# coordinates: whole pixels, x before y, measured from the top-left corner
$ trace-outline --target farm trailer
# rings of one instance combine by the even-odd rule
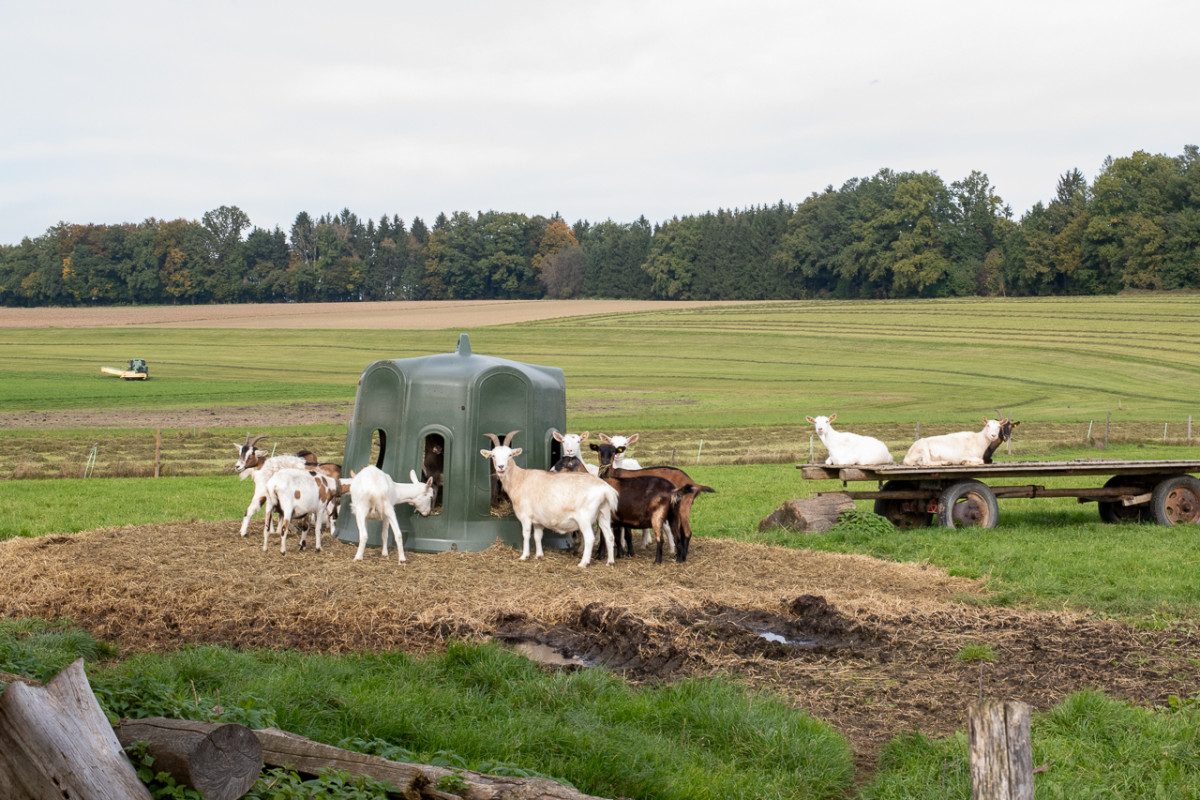
[[[875,499],[874,511],[900,528],[926,527],[935,521],[945,527],[976,526],[993,529],[998,521],[998,499],[1023,498],[1075,497],[1080,502],[1097,502],[1101,519],[1109,523],[1153,521],[1165,525],[1200,522],[1200,481],[1192,475],[1200,472],[1200,460],[1127,461],[1123,460],[1078,460],[1070,461],[994,463],[989,465],[924,467],[898,465],[854,466],[797,465],[808,480],[877,481],[880,485],[876,491],[842,491],[852,499]],[[1099,488],[1047,488],[1037,484],[990,485],[991,480],[1065,476],[1111,477]],[[821,495],[840,492],[817,492]]]

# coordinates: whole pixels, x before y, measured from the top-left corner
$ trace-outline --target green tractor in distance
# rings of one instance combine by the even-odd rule
[[[102,373],[116,375],[126,380],[144,380],[148,379],[148,367],[145,359],[137,358],[129,360],[129,365],[128,369],[123,370],[116,368],[104,367],[100,368]]]

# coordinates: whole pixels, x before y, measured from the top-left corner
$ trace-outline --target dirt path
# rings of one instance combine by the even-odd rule
[[[0,311],[0,327],[24,328],[131,327],[238,328],[416,330],[434,330],[507,324],[573,316],[748,304],[730,301],[528,300],[524,301],[405,301],[338,303],[141,306],[114,308],[5,308]]]
[[[568,656],[607,665],[637,682],[677,679],[685,675],[729,674],[776,693],[832,724],[850,740],[868,769],[883,742],[906,729],[940,737],[964,726],[967,703],[979,695],[1019,699],[1045,710],[1075,691],[1093,687],[1137,703],[1163,704],[1169,695],[1192,696],[1200,692],[1200,641],[1188,634],[1143,632],[1107,620],[986,607],[973,601],[982,591],[978,584],[932,567],[700,538],[693,542],[688,563],[655,565],[648,554],[580,571],[570,555],[552,552],[540,563],[519,562],[515,551],[500,544],[479,553],[412,554],[404,567],[372,551],[365,562],[353,563],[351,548],[335,541],[322,552],[263,553],[260,539],[237,537],[238,520],[217,523],[178,523],[103,529],[79,534],[0,543],[0,612],[14,616],[67,617],[127,651],[165,651],[193,642],[335,653],[385,648],[419,652],[439,650],[449,639],[538,641]],[[963,663],[957,656],[967,644],[989,644],[999,657],[992,663]]]

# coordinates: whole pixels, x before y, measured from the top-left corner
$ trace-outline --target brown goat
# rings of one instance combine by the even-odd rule
[[[677,525],[672,522],[671,527],[676,543],[676,560],[683,563],[686,559],[692,533],[690,522],[690,510],[697,494],[705,492],[715,493],[715,488],[695,483],[683,470],[669,466],[659,466],[636,470],[613,469],[611,465],[616,448],[610,444],[592,444],[590,448],[598,453],[602,478],[607,473],[616,478],[629,478],[645,476],[652,476],[665,479],[677,489],[683,489],[691,487],[689,491],[679,495],[676,509]]]

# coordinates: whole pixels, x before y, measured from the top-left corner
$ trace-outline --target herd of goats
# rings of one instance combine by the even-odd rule
[[[716,491],[693,481],[683,470],[669,466],[644,468],[625,452],[639,438],[599,434],[600,443],[589,444],[598,457],[599,466],[582,461],[582,444],[590,434],[552,434],[561,447],[561,457],[549,470],[521,468],[515,460],[523,450],[512,445],[514,430],[503,437],[488,433],[494,447],[479,451],[490,462],[493,482],[507,497],[522,528],[522,560],[529,559],[531,533],[537,558],[543,558],[543,530],[578,535],[582,568],[589,565],[597,543],[593,528],[601,530],[600,545],[612,565],[617,555],[632,555],[634,529],[643,531],[643,547],[656,543],[656,563],[662,563],[664,542],[679,563],[686,560],[691,536],[690,511],[697,494]],[[247,437],[233,469],[243,480],[251,476],[255,489],[240,528],[244,538],[252,516],[261,508],[264,512],[263,551],[267,551],[274,513],[280,514],[274,533],[280,537],[280,552],[286,554],[286,538],[293,522],[300,532],[303,551],[309,526],[315,527],[316,551],[321,551],[321,529],[336,520],[343,495],[348,494],[360,537],[355,560],[363,560],[368,535],[367,520],[382,520],[382,557],[388,558],[388,531],[391,527],[400,563],[406,560],[395,507],[406,502],[424,517],[431,513],[442,487],[441,449],[432,450],[422,466],[423,479],[410,469],[410,482],[398,482],[377,466],[368,466],[343,478],[339,464],[319,462],[311,452],[273,456],[255,446],[267,436]],[[990,463],[993,452],[1010,437],[1017,421],[984,418],[984,429],[919,438],[908,450],[902,463],[917,466]],[[885,443],[872,437],[832,429],[837,415],[807,417],[828,452],[827,465],[877,465],[895,463]]]

